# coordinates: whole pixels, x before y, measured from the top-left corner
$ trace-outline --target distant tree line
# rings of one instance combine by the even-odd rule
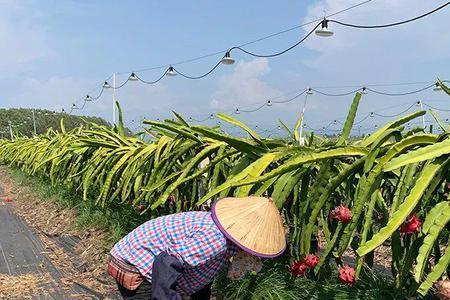
[[[88,126],[89,123],[95,123],[101,125],[111,126],[112,125],[100,117],[82,116],[73,115],[66,113],[56,112],[48,110],[38,109],[34,109],[34,113],[36,126],[36,133],[38,134],[45,133],[48,129],[52,128],[55,130],[60,130],[60,122],[61,118],[64,118],[64,124],[66,129],[69,130],[83,125]],[[13,134],[17,136],[32,136],[34,132],[33,119],[33,109],[23,108],[13,108],[9,109],[0,109],[0,138],[9,138],[10,136],[9,121],[11,123]]]

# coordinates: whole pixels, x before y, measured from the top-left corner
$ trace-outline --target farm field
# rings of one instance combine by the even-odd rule
[[[102,1],[0,0],[0,84],[0,300],[103,299],[114,300],[450,300],[450,37],[448,33],[450,0],[426,1],[421,0],[201,1]]]
[[[258,299],[278,297],[282,299],[325,299],[321,293],[351,299],[364,290],[364,299],[406,299],[420,295],[428,297],[445,291],[446,281],[439,281],[449,273],[450,253],[448,234],[450,215],[449,197],[450,185],[448,178],[450,146],[448,125],[436,118],[442,133],[427,132],[419,127],[407,130],[404,125],[428,112],[420,111],[404,116],[382,126],[375,132],[361,139],[349,141],[361,96],[356,92],[342,131],[337,138],[331,139],[311,134],[301,146],[298,131],[301,122],[288,131],[288,139],[264,139],[243,123],[225,114],[217,114],[218,118],[248,133],[249,138],[240,138],[219,132],[219,128],[191,124],[174,112],[175,120],[155,121],[145,120],[144,132],[132,136],[126,135],[122,121],[114,128],[92,124],[89,129],[81,127],[66,132],[62,118],[60,128],[31,138],[23,137],[0,141],[0,163],[19,169],[26,174],[47,179],[51,184],[75,192],[84,201],[103,209],[114,210],[120,207],[131,207],[146,219],[182,211],[207,210],[214,199],[228,196],[241,197],[251,195],[272,197],[289,227],[289,246],[283,257],[267,264],[260,275],[252,275],[239,282],[218,281],[217,290],[230,299]],[[384,265],[385,272],[371,270],[375,265]],[[450,96],[450,89],[440,81],[441,88]],[[246,295],[250,288],[259,292]]]

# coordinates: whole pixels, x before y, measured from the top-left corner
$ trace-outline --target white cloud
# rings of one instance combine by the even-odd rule
[[[344,93],[354,88],[324,88],[328,86],[351,86],[355,85],[399,83],[423,81],[433,81],[436,77],[449,78],[448,68],[450,36],[445,34],[450,16],[450,9],[444,9],[434,14],[413,22],[396,27],[380,29],[360,29],[344,27],[334,23],[328,24],[335,34],[328,38],[321,38],[314,34],[305,41],[304,48],[309,55],[302,56],[301,61],[307,71],[294,73],[289,76],[296,82],[306,82],[319,90],[331,93]],[[396,0],[376,0],[331,18],[348,23],[367,25],[389,23],[407,19],[424,13],[441,5],[444,1]],[[308,105],[306,120],[312,127],[325,126],[334,119],[344,120],[351,102],[352,96],[338,97],[325,97],[315,92],[309,103],[316,104],[315,110]],[[358,118],[371,111],[375,111],[398,104],[439,96],[432,91],[401,97],[390,97],[370,93],[364,97],[360,104]],[[360,0],[320,0],[312,3],[308,8],[305,17],[299,23],[310,21],[322,17],[324,12],[331,13],[341,10],[360,2]],[[377,87],[379,91],[394,92],[403,92],[424,87],[420,85]],[[372,118],[362,123],[363,127],[383,124],[390,119]],[[401,108],[391,108],[386,115],[398,113]],[[303,31],[308,32],[312,29],[311,25]]]
[[[329,71],[334,74],[339,72],[343,75],[353,74],[357,77],[364,76],[365,80],[373,78],[398,81],[408,77],[407,68],[416,65],[419,69],[422,65],[450,58],[448,47],[450,43],[450,36],[443,33],[448,26],[448,20],[450,16],[447,8],[421,20],[396,27],[380,29],[359,29],[344,27],[334,23],[328,24],[335,34],[332,38],[321,38],[314,36],[306,41],[306,46],[318,52],[318,56],[306,62],[310,67]],[[354,9],[332,17],[337,20],[349,23],[368,25],[389,23],[407,19],[421,14],[438,6],[437,1],[386,0],[382,1],[373,1]],[[303,21],[309,21],[323,15],[323,11],[331,13],[345,8],[360,2],[359,0],[324,0],[316,3],[309,7],[307,15]],[[421,74],[412,74],[416,77]]]
[[[241,108],[247,106],[257,103],[261,103],[261,99],[273,96],[277,96],[281,93],[261,79],[270,72],[268,61],[266,58],[257,58],[250,61],[239,61],[236,66],[232,74],[224,75],[219,81],[219,87],[213,94],[210,101],[210,106],[214,109],[222,110],[227,109],[233,109],[237,107]]]

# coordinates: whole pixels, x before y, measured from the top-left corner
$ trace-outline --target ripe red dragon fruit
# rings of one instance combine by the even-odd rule
[[[355,283],[355,271],[352,267],[346,266],[344,266],[339,269],[339,278],[341,282],[345,284],[352,285]]]
[[[307,266],[312,269],[317,265],[319,261],[319,257],[316,255],[312,254],[308,254],[307,256],[306,254],[304,261]]]
[[[420,219],[415,215],[417,214],[412,214],[408,219],[400,228],[400,232],[403,233],[409,234],[410,233],[414,233],[420,231],[420,227],[422,223]]]
[[[341,205],[337,207],[331,212],[331,218],[336,219],[341,223],[349,223],[351,220],[352,216],[351,212],[349,208],[343,205]]]
[[[291,272],[294,277],[299,277],[304,276],[306,272],[308,269],[308,265],[302,261],[300,260],[296,260],[291,266]]]

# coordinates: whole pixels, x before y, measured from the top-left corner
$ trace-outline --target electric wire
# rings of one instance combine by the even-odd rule
[[[318,93],[319,94],[326,96],[330,96],[334,97],[345,96],[352,94],[354,94],[362,89],[363,88],[358,88],[358,89],[347,92],[335,94],[327,93],[317,90],[312,88],[311,90]]]
[[[196,57],[180,61],[170,64],[166,64],[158,66],[144,68],[135,70],[135,72],[142,72],[160,69],[165,68],[172,66],[180,65],[196,61],[214,56],[225,53],[227,49],[225,49],[210,53]],[[276,32],[239,45],[237,46],[242,47],[247,46],[277,36],[281,35],[306,26],[318,22],[322,20],[322,18],[318,18],[302,24],[291,27],[287,29]],[[330,14],[325,17],[331,17],[342,13],[358,7],[368,3],[373,0],[366,0]],[[124,71],[116,73],[117,75],[124,74],[129,74],[129,71]]]
[[[139,69],[134,71],[134,73],[160,69],[165,68],[172,66],[184,64],[192,62],[217,55],[222,54],[227,51],[222,50],[193,58],[184,60],[171,64],[166,64],[154,67],[145,68]],[[240,48],[286,33],[305,26],[319,22],[321,18],[316,19],[296,26],[271,34],[262,37],[236,46]],[[366,0],[328,15],[325,17],[331,17],[361,6],[372,1],[373,0]],[[180,73],[177,69],[177,73],[184,77],[193,79],[197,77],[202,78],[206,76],[216,69],[220,62],[220,60],[215,67],[208,72],[202,75],[198,76],[189,76],[183,73]],[[160,80],[164,77],[163,75],[154,81],[147,81],[140,79],[141,82],[149,84],[153,84]],[[127,79],[124,83],[114,88],[118,89],[124,86],[128,81]],[[131,72],[127,71],[125,72],[117,72],[116,75],[127,74]],[[111,75],[106,81],[110,79],[113,76]],[[164,74],[167,74],[167,69],[166,71]]]
[[[303,91],[298,94],[297,94],[294,96],[285,100],[280,101],[272,100],[270,101],[273,103],[281,104],[283,103],[287,103],[292,101],[303,95],[308,90],[304,89]]]
[[[322,129],[326,129],[330,128],[330,127],[334,122],[335,121],[331,121],[328,125],[323,127]]]
[[[147,81],[138,76],[136,73],[134,73],[135,77],[141,82],[145,84],[155,84],[159,82],[159,81],[163,79],[166,74],[167,73],[162,74],[160,77],[153,81]]]
[[[93,101],[97,100],[102,96],[104,89],[103,85],[99,93],[96,97],[93,97],[88,94],[85,99],[85,101]]]
[[[279,56],[295,48],[308,38],[323,22],[333,22],[340,25],[349,27],[370,29],[377,28],[385,28],[404,24],[423,18],[436,12],[446,7],[450,2],[448,2],[424,14],[405,20],[393,23],[378,25],[359,25],[341,22],[333,19],[328,19],[325,17],[324,21],[316,24],[311,31],[308,32],[304,37],[294,44],[286,49],[282,50],[282,51],[270,54],[258,54],[242,48],[244,45],[248,45],[262,40],[291,30],[289,29],[249,42],[239,46],[232,47],[225,53],[229,53],[233,50],[239,50],[249,55],[256,57],[266,57],[266,58]],[[189,79],[200,79],[205,77],[212,73],[221,63],[220,59],[212,68],[203,74],[196,76],[188,75],[175,69],[172,65],[157,79],[153,81],[146,81],[140,78],[138,78],[142,83],[153,84],[161,80],[171,68],[178,74],[183,77]],[[335,13],[334,15],[362,5],[371,1],[364,1],[353,6]],[[131,80],[129,76],[128,79],[118,86],[113,86],[112,89],[120,89]],[[368,88],[372,92],[385,95],[394,95],[387,93]],[[418,90],[407,93],[399,93],[395,95],[407,95],[422,91]],[[204,55],[198,58],[199,59],[212,56],[212,53],[207,55]],[[154,68],[149,68],[145,69],[140,69],[143,70],[156,69]],[[164,65],[156,68],[161,68],[168,65]],[[307,23],[298,26],[306,26]],[[104,87],[102,87],[102,91],[100,93],[101,96]],[[189,61],[193,61],[193,59],[188,60]],[[98,99],[99,96],[94,98]],[[315,21],[311,21],[312,24]],[[318,92],[324,94],[326,93],[320,92]],[[352,92],[348,92],[349,95]],[[342,94],[343,97],[346,94]],[[430,88],[427,87],[423,89]],[[341,94],[336,94],[337,96]],[[217,52],[216,54],[221,52]]]
[[[423,88],[417,89],[409,92],[397,93],[390,93],[378,91],[374,93],[390,96],[400,96],[409,95],[421,92],[429,89],[436,84],[431,84]],[[268,99],[273,104],[287,103],[296,99],[302,95],[305,94],[308,89],[305,88],[299,93],[285,100],[272,100],[282,98],[284,96],[282,95]],[[266,106],[268,106],[268,101],[263,102],[265,103],[260,102],[259,106],[253,109],[243,109],[239,107],[234,111],[230,112],[231,115],[236,115],[242,113],[252,113],[260,110]],[[311,88],[311,90],[325,96],[330,97],[343,96],[352,94],[362,89],[362,88],[343,93],[337,94],[326,93],[316,89]],[[412,83],[403,83],[383,84],[379,84],[376,86],[390,86],[409,85],[413,84],[424,83],[425,82],[416,82]],[[404,104],[390,106],[382,109],[385,110],[411,104],[409,103],[402,103]],[[370,112],[362,119],[354,123],[356,125],[366,120],[370,116]],[[391,115],[373,114],[380,117],[384,117],[389,118]],[[406,109],[406,110],[392,116],[398,116],[412,108],[410,107]],[[259,103],[255,103],[250,106],[257,105]],[[203,120],[203,122],[206,121],[208,117]],[[340,88],[339,86],[335,86],[335,88]],[[368,88],[365,89],[369,90]]]
[[[112,89],[116,90],[121,88],[127,84],[130,80],[129,76],[123,83],[117,86],[112,86]]]
[[[243,52],[249,55],[254,57],[265,58],[269,58],[279,56],[297,47],[303,42],[319,27],[321,23],[318,23],[312,30],[301,39],[293,45],[279,52],[271,54],[259,54],[246,50],[239,46],[235,46],[229,49],[226,53],[230,53],[234,50],[238,50]],[[200,75],[196,76],[188,75],[180,71],[172,66],[173,70],[178,74],[183,77],[187,79],[196,80],[201,79],[211,74],[215,70],[216,70],[221,63],[220,59],[213,67],[206,72]],[[164,74],[168,73],[166,71]]]
[[[207,76],[213,72],[221,63],[221,61],[218,61],[210,70],[203,74],[198,76],[193,76],[187,75],[181,72],[175,68],[173,68],[175,72],[185,78],[193,80],[201,79]]]
[[[407,92],[399,93],[389,93],[381,91],[378,91],[368,87],[366,87],[367,90],[374,93],[382,95],[391,96],[402,96],[409,95],[421,92],[425,90],[429,89],[434,86],[435,86],[435,83],[432,84],[427,86],[419,89]]]
[[[211,118],[209,116],[203,119],[200,119],[190,118],[194,121],[200,123],[207,121],[207,120]]]
[[[358,121],[354,123],[354,125],[358,125],[360,124],[369,118],[371,114],[370,113],[365,116],[365,117]]]
[[[312,88],[330,89],[333,88],[352,88],[371,87],[382,87],[399,86],[412,85],[425,84],[429,84],[432,82],[428,81],[418,81],[417,82],[413,82],[393,83],[383,83],[373,84],[355,85],[351,85],[331,86],[312,86]]]
[[[304,37],[294,44],[286,49],[272,54],[259,54],[246,50],[239,46],[235,46],[231,48],[230,47],[229,53],[233,50],[239,50],[249,55],[254,57],[265,58],[270,58],[274,57],[279,56],[297,47],[298,46],[308,38],[321,24],[322,23],[319,23],[314,26],[312,30],[307,33]]]
[[[393,105],[383,108],[377,110],[377,112],[389,110],[389,109],[401,107],[406,106],[411,104],[411,102],[404,102],[404,103]]]
[[[254,109],[248,110],[239,110],[242,112],[246,113],[250,113],[258,111],[268,105],[265,103],[261,105]]]
[[[408,111],[418,103],[416,102],[412,103],[414,104],[410,104],[410,106],[406,109],[398,113],[390,115],[385,115],[377,113],[377,112],[382,111],[387,109],[387,108],[383,108],[379,110],[375,111],[372,112],[366,115],[365,117],[358,121],[353,123],[353,126],[361,124],[363,122],[368,119],[371,115],[386,118],[390,118],[397,117],[407,112]],[[331,123],[326,126],[325,126],[320,129],[308,127],[316,131],[327,129],[331,126],[329,125],[335,122],[334,121],[342,125],[344,125],[344,123],[339,120],[335,119],[335,120],[331,122]],[[445,112],[450,111],[450,109],[440,109],[438,108],[422,102],[422,104],[438,111],[442,111]],[[397,106],[393,106],[387,107],[389,108],[398,107],[398,105]],[[356,130],[354,127],[352,130]],[[404,105],[406,104],[402,104],[402,106]],[[425,121],[428,122],[430,121]]]
[[[379,114],[375,112],[373,112],[374,115],[380,117],[387,118],[391,118],[399,116],[405,113],[410,110],[410,109],[416,105],[414,102],[413,104],[412,104],[406,109],[396,114],[388,115]]]
[[[99,88],[100,87],[102,87],[102,91],[99,93],[102,93],[104,88],[103,86],[103,82],[102,84],[98,84],[90,90],[89,89],[88,95]],[[75,102],[77,103],[81,101],[86,101],[86,98],[84,97],[80,98]],[[100,98],[101,94],[97,97],[99,98],[95,97],[93,98],[97,98],[94,100],[98,100],[96,99]],[[110,79],[112,76],[112,75],[106,79],[106,81]],[[84,109],[84,104],[83,107]],[[73,112],[73,109],[72,110]]]
[[[422,101],[422,104],[425,106],[430,108],[434,110],[445,112],[450,112],[450,109],[444,109],[435,107],[428,104]]]
[[[234,46],[229,49],[226,53],[230,53],[234,50],[238,50],[251,56],[255,57],[266,58],[270,58],[282,55],[295,48],[305,41],[323,22],[319,22],[301,39],[297,42],[288,48],[278,52],[270,54],[260,54],[246,50],[240,46]],[[376,28],[383,28],[401,25],[417,20],[432,14],[436,12],[450,4],[450,2],[448,2],[433,10],[419,16],[406,20],[398,22],[388,24],[378,25],[358,25],[346,23],[331,19],[326,21],[335,23],[339,24],[343,26],[359,28],[371,29]],[[173,68],[178,74],[187,79],[191,79],[195,80],[204,78],[210,74],[222,63],[220,59],[212,68],[203,74],[196,76],[188,75],[177,70]],[[124,83],[116,88],[120,88],[128,82],[126,80]]]
[[[397,22],[387,24],[377,25],[360,25],[341,22],[333,19],[327,20],[328,22],[332,22],[343,26],[356,28],[367,29],[371,29],[384,28],[396,26],[401,25],[415,21],[425,17],[434,13],[444,8],[450,4],[450,1],[428,12],[418,16],[405,20]]]

